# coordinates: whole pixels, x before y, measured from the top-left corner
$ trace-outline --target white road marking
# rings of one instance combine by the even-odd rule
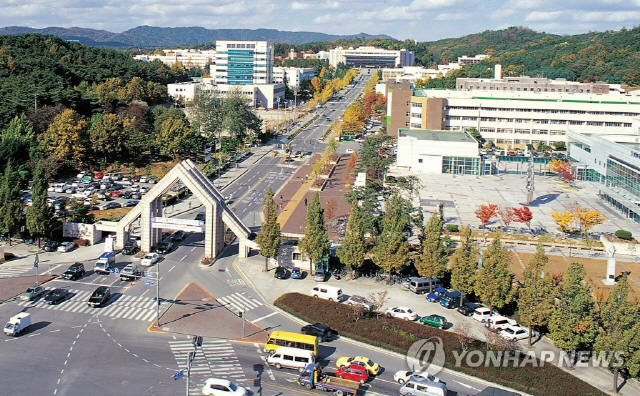
[[[277,312],[273,312],[257,319],[252,321],[254,324],[260,321],[273,316],[277,314]]]
[[[180,261],[184,261],[185,258],[186,260],[187,256],[186,254],[185,256],[180,259]]]
[[[473,389],[477,391],[479,391],[481,390],[472,386],[455,380],[451,380],[467,388]]]
[[[170,273],[176,266],[175,265],[171,267],[168,271]]]

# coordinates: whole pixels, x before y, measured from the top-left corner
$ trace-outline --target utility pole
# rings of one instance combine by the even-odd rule
[[[34,98],[34,110],[37,110],[37,100],[38,94],[33,94]]]
[[[530,205],[533,199],[534,187],[534,150],[530,150],[530,154],[528,166],[527,171],[527,182],[526,186],[527,192],[527,198],[526,200],[528,205]]]
[[[297,101],[298,86],[295,86],[293,91],[294,93],[294,97],[293,116],[293,122],[295,125],[296,121],[296,117]]]
[[[157,313],[156,328],[160,328],[159,318],[160,316],[160,306],[159,293],[160,273],[160,264],[158,260],[156,263],[157,267],[156,286],[157,295],[156,299],[157,305]]]

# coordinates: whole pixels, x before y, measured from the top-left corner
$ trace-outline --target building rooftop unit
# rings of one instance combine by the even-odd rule
[[[412,137],[420,140],[443,141],[450,142],[473,143],[477,143],[477,141],[466,132],[434,130],[421,130],[399,129],[399,137]]]

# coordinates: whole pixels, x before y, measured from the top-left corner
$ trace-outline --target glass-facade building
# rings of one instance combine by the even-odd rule
[[[216,41],[216,52],[215,65],[211,66],[211,73],[217,84],[241,85],[264,84],[272,84],[273,53],[273,47],[265,41]]]

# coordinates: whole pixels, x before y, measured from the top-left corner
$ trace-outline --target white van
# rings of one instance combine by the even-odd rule
[[[430,381],[426,379],[418,377],[410,377],[413,378],[408,381],[400,388],[399,393],[402,395],[431,396],[447,396],[447,391],[446,386],[443,382],[438,382]]]
[[[311,295],[314,297],[326,299],[332,301],[340,301],[344,297],[342,290],[338,287],[320,284],[318,284],[313,288],[311,290]]]
[[[473,317],[474,319],[483,323],[485,323],[487,319],[491,316],[491,310],[485,307],[479,307],[474,310]]]
[[[429,292],[430,282],[430,278],[416,278],[410,280],[409,285],[409,290],[417,294],[423,294]],[[438,287],[442,287],[442,283],[438,278],[434,278],[432,282],[432,288],[434,289]]]
[[[295,369],[302,373],[308,364],[315,363],[315,358],[313,351],[287,347],[280,347],[267,357],[267,363],[272,366],[278,369],[284,368]]]

